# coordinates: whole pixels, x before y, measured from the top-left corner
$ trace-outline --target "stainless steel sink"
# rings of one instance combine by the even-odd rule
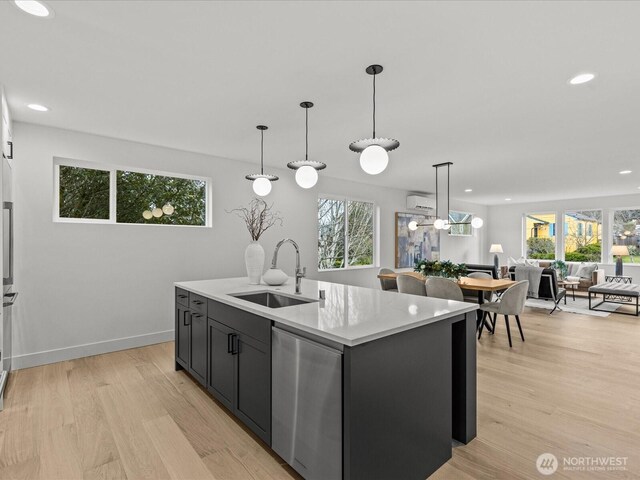
[[[297,298],[283,295],[271,292],[256,292],[252,293],[233,294],[234,297],[243,300],[265,306],[269,308],[279,308],[303,304],[315,302],[316,300],[301,298]]]

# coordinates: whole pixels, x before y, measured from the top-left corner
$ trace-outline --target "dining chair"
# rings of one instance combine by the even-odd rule
[[[478,303],[478,292],[473,290],[463,289],[462,290],[464,297],[464,301],[472,303]],[[467,275],[468,278],[490,279],[494,278],[490,274],[482,272],[472,272]],[[488,291],[484,293],[484,301],[489,303],[492,299],[492,292]]]
[[[417,295],[426,296],[427,294],[426,292],[425,281],[417,278],[410,275],[405,275],[401,274],[397,276],[398,293],[405,293]]]
[[[426,293],[428,297],[438,298],[459,301],[464,301],[464,297],[461,288],[452,280],[447,278],[437,277],[429,277],[426,282]]]
[[[486,303],[480,305],[480,309],[483,313],[483,320],[480,324],[478,339],[481,337],[484,325],[485,318],[493,313],[492,325],[494,334],[497,321],[497,315],[504,315],[506,328],[509,342],[510,349],[512,345],[509,320],[509,315],[514,315],[516,320],[522,341],[525,341],[519,317],[523,310],[526,300],[529,283],[526,279],[516,283],[507,289],[501,296],[499,301]]]
[[[398,292],[398,287],[396,279],[391,279],[379,278],[382,291],[391,291]],[[380,268],[378,275],[385,274],[391,274],[396,273],[392,270],[387,268]]]

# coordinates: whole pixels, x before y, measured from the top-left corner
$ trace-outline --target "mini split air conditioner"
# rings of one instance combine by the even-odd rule
[[[417,210],[421,211],[425,213],[435,213],[435,199],[429,197],[417,195],[408,195],[406,202],[407,209],[412,210]]]

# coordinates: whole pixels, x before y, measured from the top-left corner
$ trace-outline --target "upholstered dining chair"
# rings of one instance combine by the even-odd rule
[[[463,294],[465,302],[474,303],[478,303],[478,292],[473,290],[462,289]],[[490,279],[494,278],[488,273],[480,272],[472,272],[467,275],[468,278],[479,278]],[[488,291],[484,293],[484,301],[489,303],[492,299],[492,292]]]
[[[399,274],[397,278],[397,282],[398,288],[399,293],[405,293],[417,295],[426,296],[427,294],[426,292],[425,281],[410,275]]]
[[[391,279],[379,278],[382,291],[393,291],[398,292],[398,287],[396,279]],[[396,273],[392,270],[387,268],[380,268],[378,274],[391,274]]]
[[[426,282],[426,293],[428,297],[438,298],[459,301],[464,301],[463,293],[459,286],[451,279],[439,277],[429,277]]]
[[[481,337],[484,325],[484,319],[493,313],[492,323],[494,333],[496,327],[497,319],[497,315],[504,315],[506,328],[508,336],[510,349],[512,345],[509,320],[509,315],[514,315],[523,342],[525,341],[519,317],[522,312],[525,304],[529,283],[526,279],[516,283],[507,289],[501,296],[499,301],[486,303],[480,305],[480,309],[483,313],[483,320],[480,324],[478,339]]]

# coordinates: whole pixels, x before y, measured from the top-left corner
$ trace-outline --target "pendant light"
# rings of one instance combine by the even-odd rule
[[[301,187],[307,189],[311,188],[316,185],[318,178],[318,171],[326,168],[326,164],[318,161],[310,161],[308,158],[308,110],[314,106],[312,102],[307,101],[300,103],[300,107],[305,108],[305,160],[288,162],[287,167],[296,171],[295,176],[296,183]]]
[[[476,216],[469,222],[450,222],[450,166],[454,164],[451,162],[446,162],[433,165],[436,170],[436,182],[435,180],[436,200],[435,219],[433,223],[419,224],[415,221],[409,221],[408,228],[413,231],[417,230],[418,227],[427,226],[432,226],[438,230],[449,230],[454,225],[471,225],[472,228],[477,229],[482,227],[484,223],[483,219]],[[447,166],[447,214],[445,219],[439,218],[438,211],[438,169]]]
[[[261,133],[261,162],[260,160],[261,169],[259,174],[254,174],[246,175],[245,178],[253,182],[252,186],[255,194],[259,196],[267,196],[271,191],[272,187],[271,182],[276,181],[280,178],[275,175],[264,174],[263,148],[264,144],[264,131],[268,129],[268,127],[263,125],[259,125],[256,127]]]
[[[360,154],[360,164],[362,169],[368,174],[375,175],[384,171],[387,166],[389,158],[388,152],[394,150],[399,147],[399,143],[396,139],[382,138],[376,138],[375,124],[376,102],[376,75],[383,71],[382,65],[371,65],[366,68],[366,73],[373,76],[373,133],[372,138],[355,141],[349,145],[349,149]]]

